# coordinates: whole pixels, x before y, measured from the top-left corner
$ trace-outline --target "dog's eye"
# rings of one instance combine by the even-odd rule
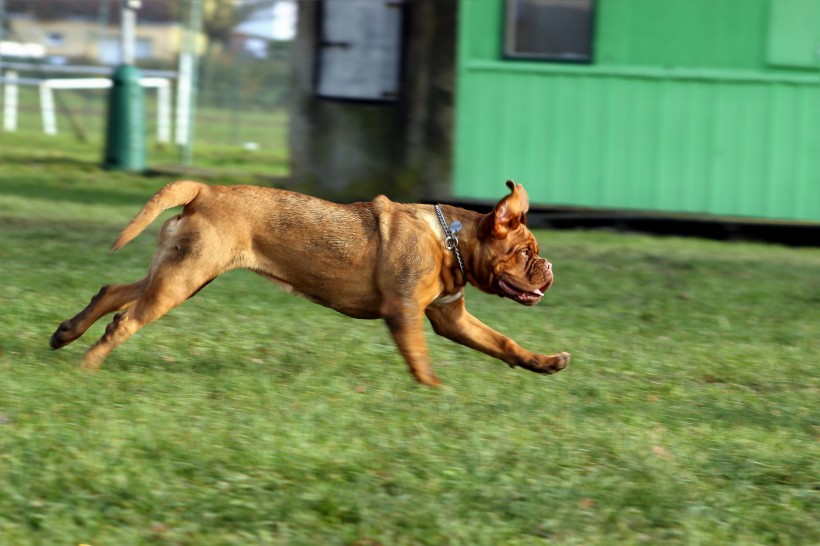
[[[529,258],[530,254],[530,250],[528,248],[524,248],[519,251],[522,256]]]

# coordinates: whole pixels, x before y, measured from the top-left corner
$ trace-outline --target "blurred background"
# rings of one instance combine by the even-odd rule
[[[445,199],[483,203],[496,199],[508,177],[526,184],[535,205],[565,211],[624,211],[672,217],[678,214],[764,221],[818,222],[820,213],[820,0],[488,0],[459,2],[435,0],[130,0],[0,0],[4,132],[65,134],[98,144],[105,134],[107,95],[98,82],[121,63],[122,11],[129,5],[136,15],[134,57],[143,77],[149,170],[176,164],[207,167],[226,150],[241,150],[252,169],[324,195],[368,198],[378,191],[400,199]]]
[[[279,0],[236,2],[232,0],[145,0],[131,4],[135,13],[134,60],[144,78],[154,81],[144,85],[145,134],[149,168],[178,161],[190,164],[202,163],[202,158],[186,157],[176,150],[188,144],[186,105],[193,106],[191,145],[202,144],[210,149],[260,151],[259,163],[272,162],[286,149],[287,116],[292,43],[295,30],[296,4]],[[105,136],[108,90],[99,88],[99,78],[109,78],[116,67],[122,63],[122,9],[130,3],[115,0],[0,0],[0,18],[3,44],[0,59],[5,91],[4,132],[63,135],[100,145]],[[195,88],[180,78],[180,64],[193,59]]]

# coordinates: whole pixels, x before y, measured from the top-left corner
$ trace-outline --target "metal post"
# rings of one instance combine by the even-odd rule
[[[16,71],[9,70],[5,74],[4,97],[4,114],[3,127],[5,132],[12,132],[17,130],[18,89],[17,83],[18,77]]]
[[[171,115],[171,89],[169,80],[161,80],[165,83],[157,86],[157,139],[159,143],[169,143],[171,140],[171,125],[170,121]]]
[[[134,65],[135,57],[135,36],[136,14],[135,9],[140,6],[140,2],[133,2],[127,0],[123,1],[121,28],[121,62],[125,65]]]
[[[2,42],[5,36],[4,32],[6,20],[5,4],[5,0],[0,0],[0,73],[2,73]]]
[[[99,0],[98,15],[98,24],[99,26],[97,44],[97,56],[100,61],[102,60],[102,51],[106,46],[109,33],[109,23],[110,7],[109,0]]]
[[[16,130],[17,124],[16,113],[17,115],[17,86],[16,84],[17,76],[16,72],[9,71],[5,76],[10,79],[6,81],[4,92],[4,131],[12,131]],[[5,0],[0,0],[0,77],[3,73],[2,64],[2,43],[4,39],[4,32],[6,20],[5,5]],[[13,109],[12,106],[12,96],[13,98]]]
[[[202,22],[202,0],[190,0],[190,6],[189,19],[186,31],[184,49],[179,58],[178,100],[177,141],[180,146],[180,158],[183,164],[190,165],[192,162],[196,99],[197,92],[198,43]]]
[[[179,146],[181,151],[189,142],[188,129],[190,102],[191,95],[190,91],[191,77],[191,56],[182,50],[179,55],[176,101],[176,132],[175,143]]]
[[[134,50],[136,11],[141,5],[141,0],[122,0],[121,54],[123,62],[112,75],[112,86],[109,97],[108,120],[106,132],[106,144],[104,162],[105,167],[113,170],[140,171],[144,170],[146,164],[144,91],[140,83],[142,74],[134,64]]]
[[[42,81],[39,85],[42,121],[44,134],[52,136],[57,134],[56,113],[53,91],[49,85],[49,81]]]

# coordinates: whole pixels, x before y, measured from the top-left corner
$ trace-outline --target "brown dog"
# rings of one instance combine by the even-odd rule
[[[537,303],[554,280],[550,262],[538,256],[539,246],[525,224],[529,201],[523,186],[507,181],[511,192],[486,215],[454,207],[396,203],[381,195],[369,203],[336,204],[289,191],[249,186],[209,186],[189,180],[171,183],[155,194],[123,231],[111,248],[117,250],[136,237],[164,210],[184,204],[183,211],[163,224],[156,253],[145,278],[130,284],[104,286],[83,311],[60,325],[51,338],[51,348],[58,349],[80,337],[97,319],[119,310],[99,341],[84,355],[84,367],[95,370],[113,349],[143,327],[191,297],[221,273],[242,267],[257,272],[285,289],[354,318],[384,318],[397,345],[416,379],[427,386],[440,384],[432,370],[423,330],[425,314],[438,334],[516,366],[547,375],[567,367],[570,357],[566,352],[548,356],[532,353],[480,322],[466,311],[463,288],[468,282],[485,292],[507,297],[527,306]]]

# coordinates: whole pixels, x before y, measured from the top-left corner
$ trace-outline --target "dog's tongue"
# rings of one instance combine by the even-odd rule
[[[531,296],[542,297],[544,294],[541,289],[536,289],[532,291],[527,291],[518,289],[503,281],[503,280],[499,282],[501,282],[502,286],[511,292],[523,296]]]

